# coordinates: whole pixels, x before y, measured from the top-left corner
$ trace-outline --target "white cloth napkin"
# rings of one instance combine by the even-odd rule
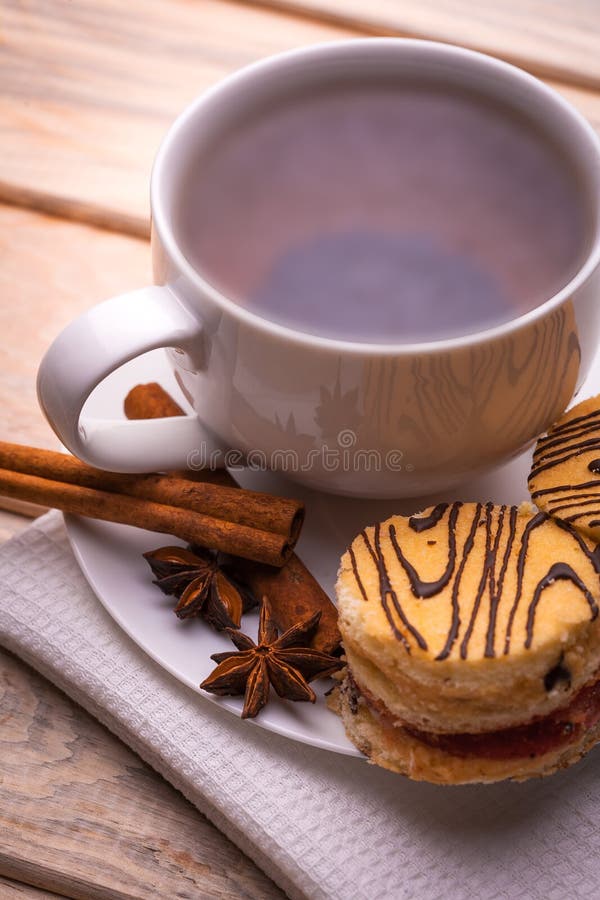
[[[521,784],[445,788],[416,783],[368,765],[364,760],[344,757],[298,744],[245,723],[201,698],[162,670],[125,635],[102,608],[81,573],[70,550],[60,514],[50,513],[0,548],[0,643],[23,658],[99,719],[176,787],[267,872],[293,898],[367,900],[406,898],[464,900],[597,898],[600,875],[600,754],[598,750],[573,769],[547,779]]]

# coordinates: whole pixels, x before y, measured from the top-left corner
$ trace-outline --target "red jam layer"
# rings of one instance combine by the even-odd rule
[[[568,706],[527,724],[497,731],[478,733],[441,734],[423,731],[405,724],[396,723],[396,727],[401,727],[409,734],[423,743],[459,757],[480,757],[492,759],[505,759],[541,756],[562,746],[580,742],[586,733],[600,721],[600,680],[591,685],[584,686],[575,696]],[[357,691],[363,695],[368,704],[375,708],[385,719],[390,720],[389,711],[371,698],[357,686]]]

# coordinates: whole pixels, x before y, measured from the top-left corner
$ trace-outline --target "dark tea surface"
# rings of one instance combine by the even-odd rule
[[[586,249],[587,211],[578,177],[555,145],[525,119],[478,95],[440,87],[379,85],[332,88],[261,111],[226,136],[186,174],[177,236],[187,257],[204,277],[242,306],[273,321],[313,334],[348,340],[386,343],[437,340],[484,329],[522,314],[552,296],[576,273]]]

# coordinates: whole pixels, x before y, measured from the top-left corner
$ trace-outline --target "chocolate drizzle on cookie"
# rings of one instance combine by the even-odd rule
[[[449,656],[455,641],[458,635],[461,622],[460,619],[460,608],[458,595],[460,586],[460,581],[469,555],[474,545],[476,532],[478,525],[482,507],[482,504],[478,503],[473,518],[472,524],[463,549],[463,553],[453,585],[452,590],[452,617],[450,627],[445,644],[441,652],[436,656],[436,660],[440,661],[445,659]],[[450,531],[455,532],[454,527]]]
[[[557,449],[537,456],[538,450],[534,458],[534,465],[529,476],[529,480],[533,479],[543,472],[569,460],[578,455],[583,451],[595,450],[600,449],[600,435],[575,443],[570,445],[565,441],[561,447]]]
[[[489,618],[488,626],[486,637],[485,657],[492,658],[495,656],[495,642],[496,620],[498,607],[502,593],[505,577],[516,533],[516,526],[518,511],[517,507],[511,506],[509,514],[509,532],[502,563],[495,589],[491,591]],[[504,520],[504,515],[499,522],[497,539],[499,544],[500,534]]]
[[[486,585],[489,579],[490,619],[491,620],[493,600],[495,600],[496,588],[494,573],[499,545],[502,532],[506,509],[505,505],[501,506],[498,519],[498,525],[495,536],[492,540],[492,517],[493,507],[492,503],[487,503],[485,520],[486,534],[486,545],[483,570],[477,591],[473,608],[468,626],[460,647],[460,654],[463,659],[467,657],[469,641],[473,631]],[[488,624],[488,635],[490,629]]]
[[[583,581],[577,574],[572,567],[561,562],[552,565],[545,577],[536,586],[533,597],[528,609],[526,629],[526,638],[525,645],[526,649],[530,648],[533,640],[535,613],[543,590],[559,580],[570,580],[583,593],[592,612],[594,618],[598,611],[593,597]]]
[[[535,515],[527,524],[524,529],[521,538],[521,544],[516,562],[517,582],[514,600],[510,611],[506,630],[504,648],[504,655],[508,654],[510,650],[510,645],[514,620],[521,598],[525,565],[527,557],[527,551],[531,533],[545,522],[548,518],[545,514],[540,512]]]
[[[454,503],[450,512],[448,522],[448,560],[446,568],[440,578],[432,581],[425,581],[420,578],[416,570],[406,558],[396,539],[396,530],[393,524],[389,527],[390,540],[398,558],[409,580],[413,595],[420,599],[432,597],[439,593],[448,583],[453,573],[456,561],[456,523],[461,503]],[[430,516],[420,519],[416,517],[409,518],[409,527],[418,532],[431,528],[439,522],[449,505],[450,504],[440,504]],[[420,527],[415,527],[418,522]],[[425,523],[424,527],[421,523]]]
[[[374,530],[374,548],[372,547],[365,531],[360,533],[378,569],[381,601],[389,623],[396,637],[405,645],[406,649],[410,654],[410,645],[404,634],[397,626],[391,613],[389,605],[390,599],[398,616],[405,627],[414,638],[420,649],[427,650],[427,645],[423,637],[409,621],[406,616],[396,592],[392,588],[381,546],[380,534],[381,526],[377,524]]]
[[[442,518],[449,506],[447,502],[436,505],[428,516],[410,516],[408,524],[411,529],[418,533],[428,530],[436,525]]]
[[[348,547],[348,552],[350,557],[352,569],[355,579],[361,593],[362,597],[365,602],[368,602],[368,596],[365,589],[364,585],[359,575],[357,563],[355,554],[352,546]]]
[[[588,413],[574,417],[558,424],[539,440],[534,455],[533,466],[528,479],[533,500],[537,502],[552,516],[557,516],[568,522],[581,522],[582,527],[597,528],[600,514],[600,481],[587,479],[579,482],[572,478],[568,483],[537,487],[536,481],[542,473],[551,471],[563,464],[572,463],[580,456],[600,449],[600,409],[591,408]],[[586,462],[585,457],[581,462],[581,470],[600,476],[600,458],[594,458]]]
[[[459,647],[460,659],[468,659],[470,639],[486,605],[488,610],[484,652],[485,657],[496,657],[498,610],[503,599],[511,603],[506,621],[502,655],[510,653],[516,619],[522,602],[530,542],[535,531],[551,521],[547,514],[540,511],[527,521],[517,542],[518,508],[505,506],[495,507],[492,503],[467,505],[457,502],[435,506],[427,515],[410,517],[408,527],[418,534],[442,525],[447,533],[447,562],[441,575],[435,580],[426,580],[407,556],[405,547],[393,521],[386,526],[376,525],[371,537],[367,531],[362,531],[360,537],[377,569],[380,600],[392,632],[410,654],[414,642],[422,650],[429,650],[426,639],[410,620],[390,577],[389,566],[393,560],[398,562],[406,576],[413,597],[425,603],[432,602],[446,587],[450,587],[450,622],[442,646],[434,659],[441,662],[450,656],[464,626]],[[591,620],[598,616],[598,608],[595,599],[581,575],[567,562],[559,560],[551,565],[531,590],[529,603],[519,620],[524,622],[523,647],[530,650],[534,639],[536,616],[544,592],[557,581],[569,581],[581,592],[589,607]],[[469,595],[470,615],[464,622],[461,613],[461,585],[466,567],[473,554],[480,525],[485,528],[485,546],[477,588]],[[596,573],[600,574],[600,546],[591,549],[577,531],[569,524],[560,520],[554,522],[574,540]],[[470,505],[468,529],[460,553],[457,549],[457,525],[460,515],[466,515]],[[363,599],[368,600],[368,593],[361,578],[355,552],[350,548],[352,572]],[[514,572],[514,594],[509,598],[503,597],[508,569]]]

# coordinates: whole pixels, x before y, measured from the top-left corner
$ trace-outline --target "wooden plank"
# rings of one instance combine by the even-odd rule
[[[0,876],[0,897],[4,900],[64,900],[64,895],[60,895],[43,890]]]
[[[73,318],[89,306],[115,294],[141,286],[151,279],[149,246],[146,242],[16,208],[0,205],[0,295],[3,299],[0,308],[0,404],[3,439],[43,446],[58,447],[58,442],[39,409],[35,391],[36,370],[41,356],[56,334]]]
[[[5,0],[2,9],[2,40],[0,44],[0,138],[3,147],[0,200],[139,235],[148,233],[148,185],[151,163],[163,133],[176,114],[203,89],[236,68],[268,54],[309,43],[355,36],[359,32],[416,33],[476,45],[514,59],[520,40],[560,61],[567,50],[588,76],[575,79],[595,86],[599,64],[600,6],[550,4],[546,15],[536,17],[541,0],[523,4],[510,0],[509,13],[489,0],[475,9],[469,0],[397,3],[392,0],[273,0],[273,5],[339,20],[339,26],[224,0],[146,0],[143,7],[114,0],[31,0],[26,4]],[[596,125],[600,127],[600,93],[570,86],[563,91]],[[569,78],[565,65],[546,66],[533,54],[525,61],[538,70]]]
[[[144,0],[144,4],[109,0],[34,0],[3,0],[0,15],[0,142],[2,146],[0,200],[52,211],[139,234],[147,233],[148,209],[148,186],[151,164],[161,138],[173,118],[206,87],[233,70],[260,57],[297,46],[346,36],[347,30],[221,0]]]
[[[569,85],[551,83],[550,84],[554,87],[568,100],[585,116],[596,131],[600,133],[600,93],[590,90],[573,87]]]
[[[456,43],[496,55],[520,65],[541,76],[581,86],[600,88],[600,4],[595,0],[575,0],[565,3],[542,0],[470,0],[363,0],[261,0],[261,5],[307,16],[372,34],[409,36]]]
[[[58,447],[58,442],[38,406],[35,390],[35,379],[39,360],[54,336],[73,318],[89,306],[117,293],[141,286],[150,279],[149,249],[146,242],[108,233],[25,210],[0,205],[0,294],[5,300],[0,306],[0,402],[3,439],[41,446]],[[29,518],[5,512],[6,502],[0,498],[0,542],[17,533],[28,524]]]
[[[277,887],[203,817],[187,801],[91,717],[12,655],[0,650],[0,757],[3,766],[0,781],[0,875],[82,900],[136,900],[153,897],[176,898],[253,898],[267,900],[284,897]],[[20,893],[3,894],[4,886],[0,881],[0,896],[18,897]]]
[[[3,439],[40,446],[58,447],[58,442],[38,406],[35,389],[37,366],[43,353],[55,335],[73,318],[89,306],[113,295],[146,284],[151,277],[149,248],[146,242],[16,208],[0,205],[0,295],[3,299],[0,308],[0,405]],[[34,511],[27,511],[28,518],[6,512],[6,501],[0,498],[0,542],[26,527]]]
[[[55,217],[84,222],[105,229],[146,239],[150,236],[150,218],[102,206],[97,203],[81,201],[75,198],[52,194],[30,187],[24,187],[0,180],[0,199],[4,203],[39,212],[45,212]]]
[[[98,724],[11,656],[0,653],[0,873],[8,878],[27,882],[74,897],[96,898],[166,896],[275,897],[281,895],[262,874],[184,800]],[[39,358],[52,338],[69,320],[95,301],[140,285],[149,279],[149,249],[146,242],[24,210],[0,205],[0,341],[0,404],[3,436],[13,440],[55,447],[58,443],[39,410],[35,394],[35,375]],[[0,539],[15,533],[28,523],[24,517],[0,512]]]

